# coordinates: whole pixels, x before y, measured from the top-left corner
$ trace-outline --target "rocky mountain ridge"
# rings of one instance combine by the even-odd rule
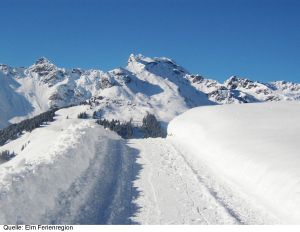
[[[30,117],[54,107],[59,107],[78,104],[87,101],[106,118],[115,118],[126,120],[132,118],[139,120],[148,112],[154,113],[162,122],[167,122],[177,115],[190,108],[203,105],[222,104],[245,103],[272,101],[300,100],[300,84],[281,81],[269,83],[264,83],[234,76],[231,77],[223,83],[197,75],[190,74],[187,70],[179,65],[174,61],[166,57],[153,58],[131,54],[125,68],[117,68],[107,72],[99,70],[86,70],[78,68],[68,69],[58,67],[44,57],[39,59],[29,67],[14,68],[7,65],[0,65],[0,127]]]

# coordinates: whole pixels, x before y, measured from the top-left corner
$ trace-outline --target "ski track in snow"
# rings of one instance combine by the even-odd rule
[[[177,154],[181,156],[185,163],[189,166],[190,170],[194,173],[200,184],[205,186],[208,191],[216,200],[220,206],[224,207],[228,214],[230,214],[236,220],[238,224],[254,224],[252,225],[261,224],[279,224],[278,220],[272,214],[268,213],[265,209],[261,207],[250,197],[241,192],[236,189],[232,189],[233,186],[223,182],[211,169],[204,164],[204,161],[200,166],[198,162],[197,168],[192,162],[189,161],[188,156],[186,156],[187,152],[183,147],[177,146],[176,142],[169,139],[169,142],[173,145],[173,149],[175,149]]]
[[[198,177],[184,159],[166,139],[148,139],[144,140],[130,140],[129,145],[130,146],[141,151],[140,156],[137,161],[143,168],[140,174],[140,178],[135,181],[135,185],[141,192],[140,197],[134,202],[141,207],[139,213],[132,219],[142,224],[240,224],[240,220],[226,208],[207,188],[203,183],[199,181]]]

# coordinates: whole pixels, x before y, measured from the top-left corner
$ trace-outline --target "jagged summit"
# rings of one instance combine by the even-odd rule
[[[52,62],[48,61],[50,60],[45,57],[41,57],[37,59],[35,63],[35,65],[45,64],[49,64]]]
[[[38,58],[35,63],[28,68],[29,69],[33,72],[49,71],[53,70],[57,68],[51,61],[44,57],[40,57],[42,58]]]
[[[165,57],[153,57],[153,58],[145,56],[146,55],[140,54],[130,54],[129,58],[128,59],[128,63],[131,62],[147,62],[147,63],[151,62],[160,61],[168,61],[174,63],[176,63],[169,58]]]
[[[132,53],[132,55],[131,53],[128,59],[128,63],[134,62],[138,62],[141,61],[146,58],[145,56],[141,54],[137,54],[137,55]]]
[[[257,81],[253,81],[249,79],[245,78],[243,78],[235,76],[232,76],[224,82],[224,84],[227,88],[232,89],[244,88],[249,89],[254,88],[260,86],[264,85],[263,84]]]
[[[4,73],[8,73],[11,68],[10,66],[4,64],[0,64],[0,71]]]
[[[153,57],[153,58],[145,56],[141,54],[136,54],[138,55],[132,54],[131,54],[128,59],[128,64],[134,62],[136,62],[141,63],[147,65],[145,64],[161,63],[165,63],[174,66],[179,66],[175,61],[169,58],[165,57]]]
[[[184,80],[184,76],[190,73],[186,70],[186,69],[179,65],[174,61],[173,60],[166,57],[156,57],[152,58],[139,54],[137,55],[131,54],[128,60],[128,62],[127,69],[133,72],[143,72],[143,70],[145,70],[156,75],[175,81],[176,80],[177,82],[180,78],[183,82]]]

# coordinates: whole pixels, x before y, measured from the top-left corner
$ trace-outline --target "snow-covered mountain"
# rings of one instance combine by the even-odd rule
[[[165,58],[148,58],[141,55],[130,55],[127,67],[114,69],[108,72],[103,72],[99,70],[66,69],[57,67],[45,58],[40,58],[31,67],[17,69],[5,65],[1,65],[0,74],[1,85],[0,94],[4,96],[1,99],[0,116],[1,126],[35,115],[53,107],[57,107],[78,104],[89,99],[94,108],[101,110],[102,117],[126,120],[132,119],[139,121],[148,112],[152,112],[161,120],[167,122],[190,107],[215,104],[209,100],[205,94],[199,91],[191,85],[189,81],[183,78],[188,72],[169,59]]]
[[[207,79],[199,75],[193,75],[170,59],[164,57],[158,58],[151,58],[140,55],[130,55],[127,66],[123,68],[117,68],[107,72],[96,70],[85,70],[77,68],[71,69],[59,68],[44,57],[37,60],[34,64],[27,68],[15,68],[5,65],[0,65],[0,127],[36,115],[53,107],[59,107],[78,104],[85,101],[89,101],[92,107],[101,111],[102,116],[109,119],[129,120],[131,118],[138,122],[148,112],[155,114],[161,121],[168,122],[176,116],[190,108],[203,105],[237,103],[246,103],[264,101],[300,100],[300,84],[288,83],[283,81],[271,83],[262,83],[235,77],[231,77],[222,84],[214,80]]]
[[[195,88],[206,93],[211,101],[221,104],[244,103],[264,102],[269,101],[291,101],[300,99],[300,84],[282,81],[277,81],[269,83],[264,83],[234,76],[233,76],[228,79],[222,84],[214,80],[208,79],[198,75],[187,75],[187,77]]]

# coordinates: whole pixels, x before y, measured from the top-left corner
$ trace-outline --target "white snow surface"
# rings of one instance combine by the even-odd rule
[[[222,205],[210,191],[205,184],[200,181],[197,176],[186,162],[183,156],[165,139],[158,138],[154,139],[138,139],[130,140],[128,145],[139,152],[137,163],[142,166],[138,179],[134,181],[134,185],[141,194],[133,201],[141,208],[133,217],[134,221],[141,224],[227,224],[239,224],[235,217],[231,215],[227,208]]]
[[[299,209],[300,197],[300,173],[299,169],[300,163],[299,143],[300,139],[300,102],[286,102],[284,103],[262,103],[238,105],[228,105],[208,107],[200,107],[192,109],[172,120],[168,127],[168,137],[173,143],[177,149],[182,151],[187,161],[196,172],[203,172],[203,167],[210,172],[202,174],[202,179],[215,179],[214,183],[218,183],[226,191],[215,190],[217,195],[240,221],[248,224],[251,217],[246,216],[245,209],[254,209],[255,215],[259,215],[262,224],[274,223],[293,224],[300,224],[300,213]],[[244,204],[240,204],[237,199],[243,199]],[[246,207],[248,203],[252,207]],[[260,223],[255,220],[251,222]]]
[[[11,160],[0,165],[0,224],[126,224],[130,223],[131,210],[132,185],[133,171],[134,156],[128,155],[129,151],[120,137],[96,124],[91,120],[80,120],[75,117],[87,106],[79,106],[58,111],[56,121],[23,135],[19,138],[2,146],[1,151],[6,149],[15,151],[19,154]],[[22,144],[26,147],[21,150]]]

